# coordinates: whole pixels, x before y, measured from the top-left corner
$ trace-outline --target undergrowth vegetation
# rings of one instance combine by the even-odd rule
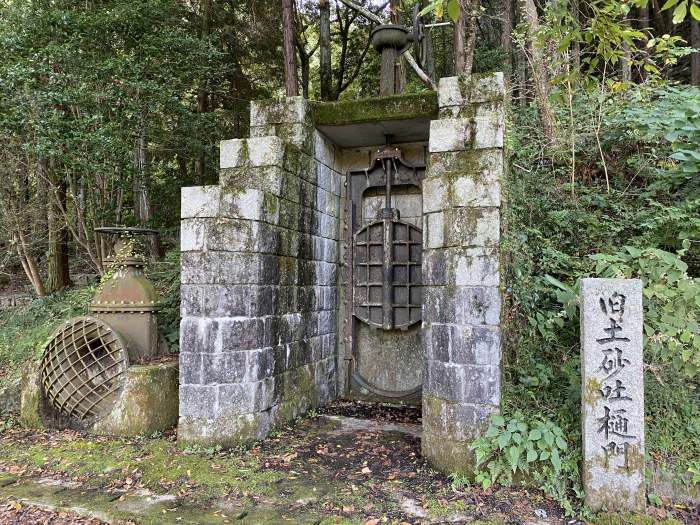
[[[559,499],[571,511],[580,506],[581,489],[579,467],[581,456],[580,406],[581,399],[578,294],[580,277],[635,277],[643,280],[645,312],[644,340],[647,453],[653,464],[675,469],[680,474],[697,472],[700,454],[700,190],[698,174],[700,158],[700,90],[659,84],[609,92],[574,99],[573,143],[563,144],[559,153],[545,155],[541,140],[532,132],[535,116],[529,108],[514,109],[508,136],[511,167],[508,182],[507,222],[505,237],[507,307],[503,418],[496,417],[486,435],[473,445],[479,461],[477,480],[483,485],[531,481]],[[564,441],[562,448],[537,429],[544,425]]]

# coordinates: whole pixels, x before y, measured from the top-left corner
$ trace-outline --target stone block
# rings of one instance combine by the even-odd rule
[[[202,354],[197,352],[181,352],[179,353],[180,371],[180,376],[179,378],[180,384],[187,385],[191,384],[198,385],[202,384]]]
[[[451,207],[500,207],[500,178],[503,171],[503,163],[502,152],[497,149],[475,152],[454,152],[432,155],[427,177],[423,183],[423,193],[424,197],[423,208],[424,213],[442,210]]]
[[[263,348],[245,351],[247,360],[246,365],[246,372],[245,381],[250,382],[256,382],[269,377],[273,377],[274,367],[274,351],[272,347]]]
[[[497,247],[480,247],[474,248],[452,247],[425,250],[423,254],[423,284],[429,286],[498,286],[500,281],[499,274],[499,251]]]
[[[181,259],[181,281],[185,284],[269,284],[277,282],[279,278],[278,260],[276,256],[253,253],[229,252],[183,252]]]
[[[429,213],[443,210],[444,209],[449,206],[448,192],[450,181],[439,177],[424,178],[423,185],[423,213]]]
[[[340,170],[339,161],[340,155],[336,147],[319,132],[315,129],[313,133],[314,141],[314,158],[320,163],[338,172]]]
[[[215,221],[215,219],[198,219],[182,219],[180,227],[180,252],[195,251],[203,251],[206,249],[205,242],[206,221]]]
[[[473,476],[475,463],[475,455],[471,447],[471,441],[453,439],[444,434],[431,432],[428,428],[424,428],[421,438],[421,455],[436,469],[444,473],[465,475],[466,476]]]
[[[222,168],[220,172],[221,188],[233,194],[252,189],[267,193],[275,197],[288,199],[297,201],[298,188],[300,183],[299,179],[291,175],[280,166],[266,166],[250,167],[245,166],[232,168]]]
[[[180,418],[187,417],[192,417],[206,419],[212,419],[217,415],[218,407],[218,392],[216,386],[186,385],[180,385],[179,390],[179,412]]]
[[[250,443],[262,439],[269,433],[271,426],[271,418],[269,412],[257,412],[248,414],[234,414],[226,416],[220,415],[213,418],[209,418],[202,416],[188,416],[180,415],[178,426],[178,443],[183,446],[194,444],[205,446],[219,445],[225,447],[233,447]]]
[[[283,99],[279,99],[252,101],[250,108],[250,126],[253,127],[271,124],[305,123],[310,124],[310,118],[308,108],[308,101],[299,95],[298,97],[287,97]]]
[[[16,378],[16,379],[8,381],[4,386],[0,388],[0,417],[7,416],[21,412],[20,411],[21,385],[21,378]]]
[[[456,441],[471,441],[479,437],[488,429],[491,415],[498,413],[498,406],[492,405],[457,403],[449,401],[430,395],[425,395],[423,401],[422,420],[425,431],[435,434],[442,435]]]
[[[452,258],[452,264],[454,279],[454,283],[458,286],[498,286],[500,283],[499,272],[499,263],[498,248],[473,248],[459,249],[448,250]]]
[[[205,227],[206,237],[206,248],[210,251],[242,252],[275,254],[279,253],[280,237],[280,232],[278,228],[264,222],[235,219],[220,218],[220,219],[206,223]]]
[[[218,217],[220,206],[220,195],[221,191],[220,186],[216,186],[207,186],[185,187],[181,188],[181,218],[186,219],[204,217]]]
[[[430,124],[429,152],[441,152],[462,151],[469,148],[472,137],[472,125],[468,119],[449,119],[433,120]]]
[[[180,304],[180,309],[181,317],[198,317],[203,315],[203,290],[201,286],[188,284],[182,284],[180,288],[180,295],[181,299]]]
[[[129,367],[123,389],[109,414],[95,423],[90,430],[95,433],[118,436],[144,436],[169,429],[176,425],[178,420],[178,362],[168,362],[151,365],[133,365]]]
[[[465,98],[465,88],[464,83],[459,77],[456,76],[452,77],[444,77],[439,79],[438,88],[438,104],[440,109],[452,106],[463,106],[468,104],[468,98]]]
[[[645,483],[645,437],[642,335],[643,327],[642,282],[637,279],[582,279],[581,284],[581,335],[583,474],[586,505],[593,510],[613,510],[644,511],[646,502]]]
[[[426,375],[423,386],[424,395],[429,395],[459,403],[477,404],[496,406],[500,405],[500,367],[496,366],[462,365],[449,362],[435,361],[426,361]]]
[[[432,322],[436,323],[472,325],[490,325],[495,326],[500,324],[501,299],[499,287],[473,286],[431,286],[424,289],[423,319],[424,323]]]
[[[267,192],[263,189],[247,188],[243,190],[222,186],[219,218],[244,219],[266,222],[270,224],[277,224],[279,219],[279,198],[275,194]],[[275,170],[275,168],[268,168],[268,170]]]
[[[247,356],[244,350],[237,351],[229,351],[213,353],[202,353],[201,356],[202,367],[201,380],[200,384],[206,385],[230,383],[238,383],[244,381],[247,373]],[[246,410],[243,412],[249,412],[252,410]]]
[[[283,166],[285,147],[283,140],[279,137],[273,136],[266,136],[246,139],[237,139],[225,140],[220,142],[220,169],[247,167]]]
[[[227,417],[233,415],[261,412],[266,410],[271,406],[274,386],[274,381],[271,377],[269,380],[264,380],[252,383],[223,384],[218,386],[219,410],[219,416]]]
[[[501,352],[501,337],[500,328],[496,326],[443,324],[437,323],[431,323],[429,327],[425,329],[424,336],[428,359],[458,364],[466,364],[484,366],[500,366]]]
[[[505,94],[505,89],[504,76],[502,72],[496,72],[484,75],[473,75],[470,96],[470,103],[477,103],[495,101],[502,101]]]
[[[201,312],[204,317],[260,317],[275,314],[277,302],[276,298],[277,286],[249,285],[200,285],[198,294],[201,298]],[[186,285],[188,290],[194,285]]]
[[[495,148],[502,148],[504,137],[504,120],[502,112],[492,111],[480,116],[478,113],[474,120],[474,148],[478,149]]]
[[[498,246],[500,238],[500,212],[498,208],[475,208],[465,207],[448,209],[443,212],[437,212],[424,215],[424,246],[429,249],[456,247],[493,247]]]

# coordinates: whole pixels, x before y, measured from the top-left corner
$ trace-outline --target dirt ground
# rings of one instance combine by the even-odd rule
[[[483,525],[523,525],[576,524],[580,521],[566,517],[558,504],[540,492],[506,487],[484,491],[475,487],[455,489],[447,477],[432,470],[420,457],[420,410],[409,407],[398,409],[353,402],[331,404],[322,414],[312,414],[277,432],[252,448],[230,450],[178,448],[174,433],[130,440],[90,436],[71,431],[31,432],[12,427],[0,433],[0,524],[19,523],[83,524],[118,523],[228,523],[257,524],[280,523],[301,524],[420,525],[477,523]],[[685,524],[700,523],[699,509],[669,507],[655,509],[638,524],[649,525],[672,517]]]

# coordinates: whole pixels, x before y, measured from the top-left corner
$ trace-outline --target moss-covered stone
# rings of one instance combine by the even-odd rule
[[[591,525],[682,525],[681,522],[673,518],[669,518],[662,520],[658,520],[649,515],[632,513],[627,513],[605,512],[596,515],[587,522]]]
[[[419,118],[435,119],[438,114],[438,103],[437,94],[433,91],[415,94],[406,94],[359,100],[352,100],[328,103],[311,103],[313,119],[316,126],[329,125],[342,125]]]
[[[3,416],[13,414],[19,412],[20,407],[21,385],[21,378],[16,378],[0,386],[0,417]]]
[[[433,433],[425,428],[421,440],[421,452],[424,458],[437,470],[445,473],[456,474],[472,477],[474,475],[474,471],[476,460],[474,453],[470,447],[470,442],[452,439],[449,435]]]
[[[32,429],[40,429],[44,428],[42,414],[43,400],[40,376],[39,362],[28,362],[23,369],[21,382],[20,421],[24,427]]]
[[[123,436],[147,435],[173,427],[177,424],[178,414],[178,364],[174,361],[152,365],[132,365],[128,370],[123,391],[109,414],[95,423],[92,429],[95,433]]]

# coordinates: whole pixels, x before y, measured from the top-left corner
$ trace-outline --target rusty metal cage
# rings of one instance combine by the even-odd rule
[[[103,321],[90,317],[77,317],[63,324],[53,335],[45,348],[41,364],[41,381],[46,398],[57,411],[66,416],[80,420],[94,419],[105,415],[111,408],[123,387],[128,366],[128,358],[127,347],[119,335]]]

